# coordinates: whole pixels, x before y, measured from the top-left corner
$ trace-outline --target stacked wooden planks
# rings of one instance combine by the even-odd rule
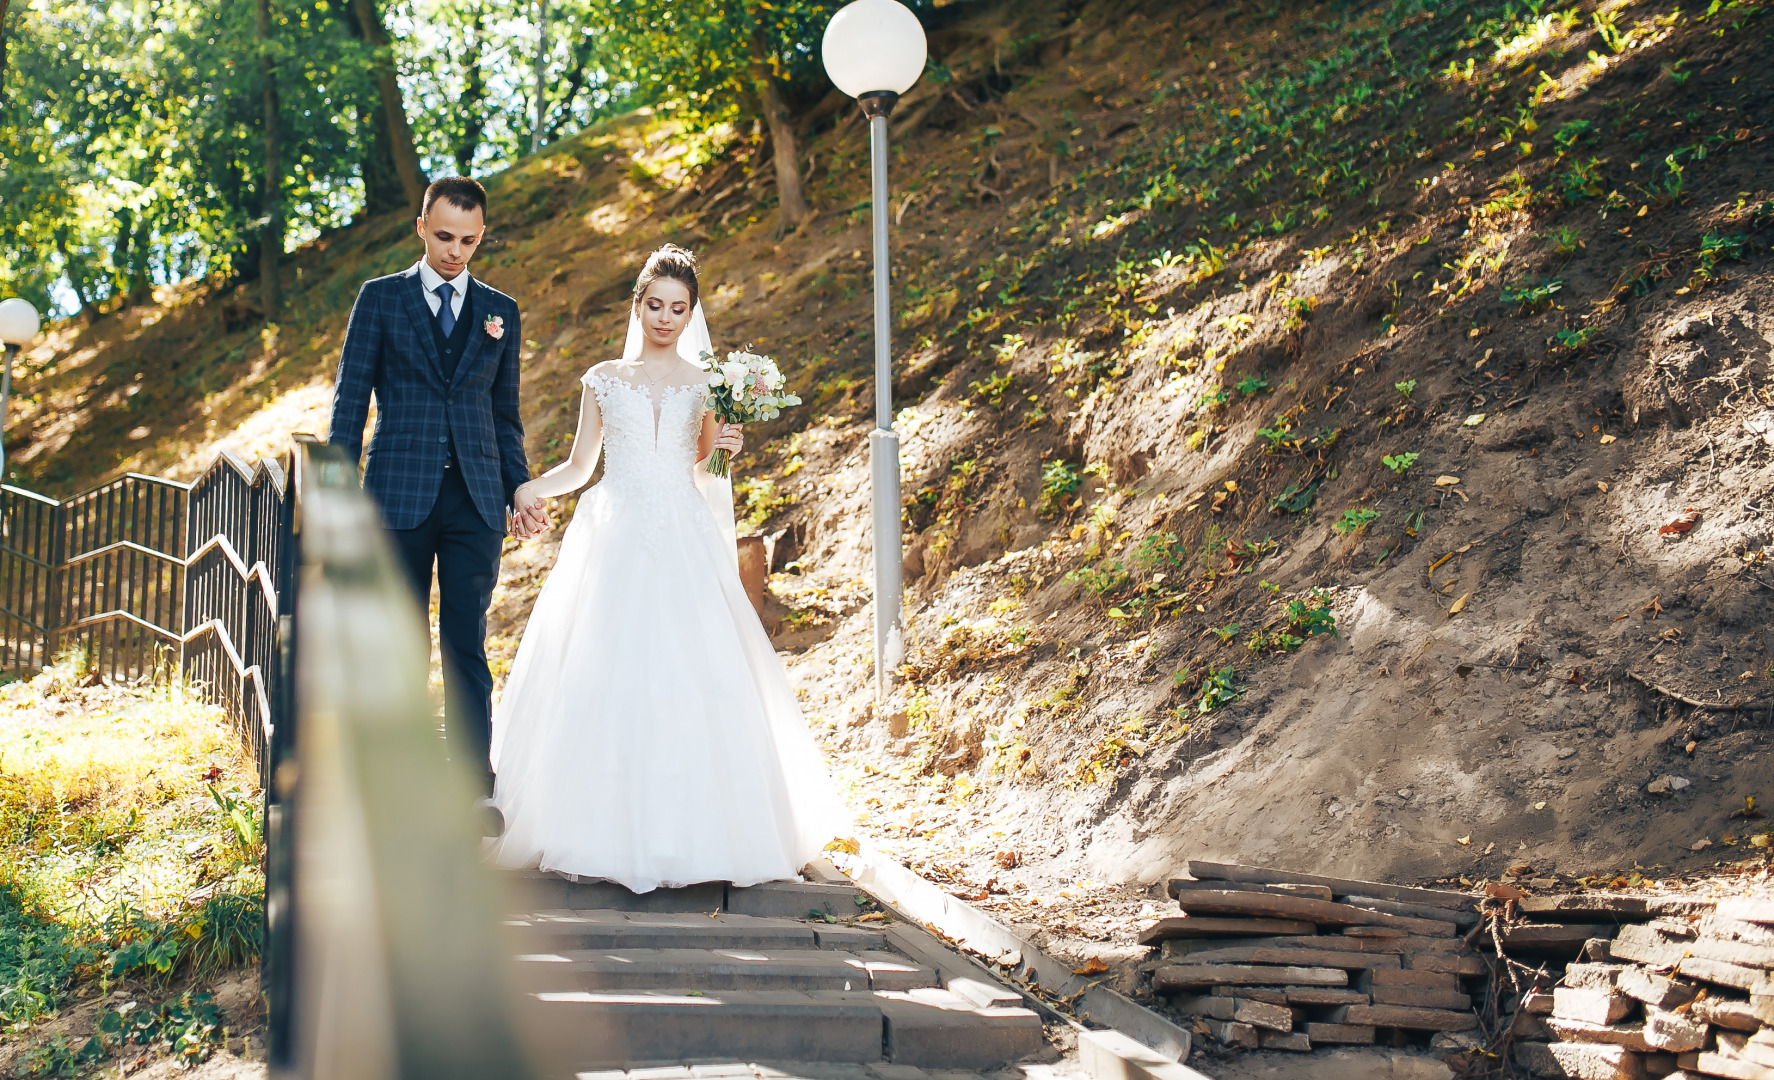
[[[1183,912],[1145,929],[1140,941],[1160,951],[1151,966],[1153,989],[1194,1020],[1198,1031],[1235,1046],[1309,1051],[1316,1046],[1374,1043],[1380,1031],[1463,1032],[1478,1028],[1470,992],[1491,970],[1462,936],[1478,924],[1477,897],[1467,894],[1285,872],[1256,867],[1189,861],[1188,877],[1170,881],[1169,890]]]
[[[1517,910],[1533,922],[1511,926],[1502,933],[1503,948],[1514,957],[1542,962],[1568,960],[1551,990],[1525,994],[1516,1021],[1515,1062],[1532,1075],[1597,1080],[1639,1080],[1650,1077],[1774,1080],[1774,898],[1696,899],[1583,894],[1521,898]]]

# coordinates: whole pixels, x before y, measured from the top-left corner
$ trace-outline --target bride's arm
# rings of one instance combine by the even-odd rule
[[[579,420],[571,451],[567,460],[528,482],[521,489],[537,499],[555,498],[573,492],[587,485],[595,472],[601,446],[601,414],[594,391],[590,386],[584,386]]]
[[[736,457],[743,448],[743,429],[741,425],[720,423],[714,411],[705,411],[696,446],[697,466],[703,466],[717,448],[727,450],[730,457]]]

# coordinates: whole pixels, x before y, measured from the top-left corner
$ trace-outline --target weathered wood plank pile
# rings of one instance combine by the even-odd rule
[[[1705,899],[1585,894],[1527,897],[1515,901],[1516,915],[1529,921],[1500,926],[1501,946],[1510,959],[1535,966],[1540,979],[1518,966],[1514,977],[1523,989],[1513,1027],[1515,1064],[1532,1076],[1608,1080],[1730,1078],[1734,1080],[1774,1080],[1774,898]]]
[[[1183,915],[1163,919],[1143,932],[1140,941],[1159,950],[1150,962],[1153,990],[1194,1023],[1196,1031],[1235,1046],[1308,1052],[1316,1047],[1395,1041],[1395,1033],[1464,1033],[1480,1027],[1472,995],[1482,991],[1491,968],[1466,940],[1481,920],[1475,895],[1284,872],[1253,867],[1190,861],[1186,877],[1169,882]]]

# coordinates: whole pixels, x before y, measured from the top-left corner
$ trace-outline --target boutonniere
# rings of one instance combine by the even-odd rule
[[[502,338],[504,331],[503,321],[502,317],[493,316],[486,319],[484,323],[484,329],[487,335],[497,341]]]

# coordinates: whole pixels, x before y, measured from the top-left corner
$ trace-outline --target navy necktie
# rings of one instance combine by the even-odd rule
[[[452,304],[454,289],[450,283],[446,282],[439,285],[435,291],[442,301],[437,316],[440,330],[447,339],[452,333],[457,320]]]

